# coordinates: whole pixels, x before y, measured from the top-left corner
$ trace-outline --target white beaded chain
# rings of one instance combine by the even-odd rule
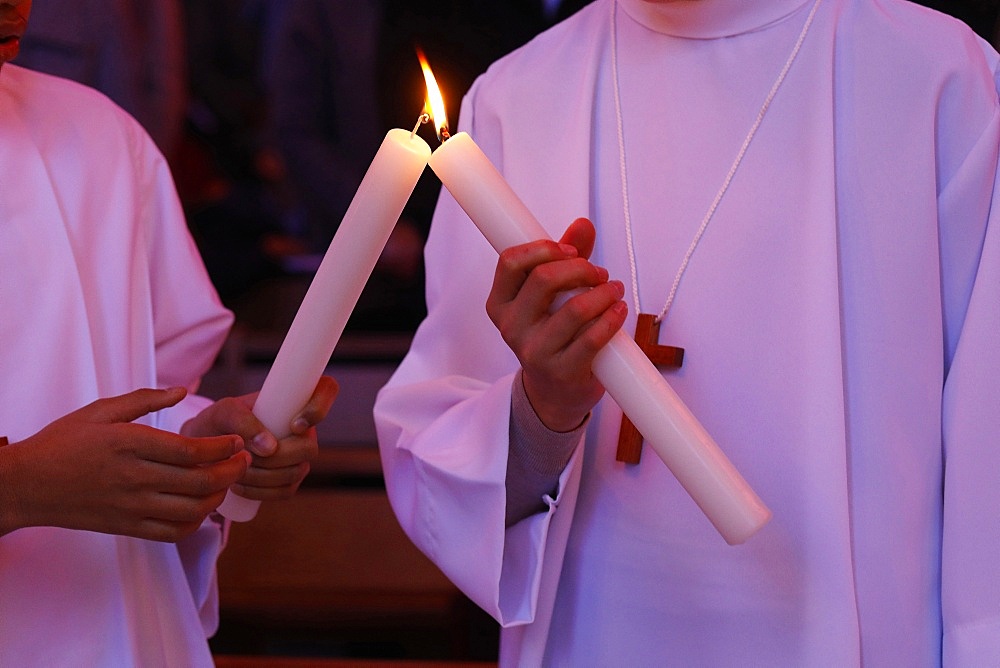
[[[771,88],[721,186],[708,209],[685,254],[677,272],[663,308],[655,320],[656,324],[662,322],[670,308],[678,290],[681,279],[700,240],[725,194],[772,102],[797,56],[815,16],[821,0],[815,0],[791,53]],[[632,286],[632,292],[636,314],[640,312],[639,288],[628,193],[624,135],[617,51],[617,0],[611,3],[611,59],[623,202],[626,239]]]

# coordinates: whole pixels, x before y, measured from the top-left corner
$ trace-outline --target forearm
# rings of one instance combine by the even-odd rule
[[[586,420],[570,432],[557,432],[549,430],[536,415],[525,393],[520,373],[512,383],[510,430],[510,446],[507,463],[506,482],[507,501],[505,513],[505,522],[508,527],[529,516],[545,510],[544,495],[556,496],[559,477],[565,468],[585,429]]]

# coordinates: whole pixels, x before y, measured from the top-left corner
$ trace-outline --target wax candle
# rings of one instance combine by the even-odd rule
[[[385,137],[358,189],[307,291],[259,393],[253,409],[254,415],[279,439],[291,434],[290,422],[307,403],[326,367],[360,295],[391,232],[427,163],[431,150],[424,140],[408,130],[392,129]],[[247,521],[256,515],[260,501],[246,499],[230,492],[219,508],[221,515],[236,521]]]
[[[628,335],[620,330],[594,360],[593,369],[595,375],[723,537],[730,544],[741,544],[769,521],[772,514],[663,377]],[[550,237],[502,176],[467,133],[461,132],[446,140],[433,153],[429,162],[431,168],[495,249],[500,252],[512,246]]]

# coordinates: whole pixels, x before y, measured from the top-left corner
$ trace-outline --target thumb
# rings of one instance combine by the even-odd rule
[[[593,251],[596,239],[596,231],[592,222],[586,218],[577,218],[571,223],[562,236],[560,243],[569,244],[577,248],[580,257],[588,259]]]
[[[126,423],[131,422],[143,416],[175,405],[186,396],[187,390],[181,386],[165,389],[141,389],[121,395],[97,400],[77,411],[95,422],[112,423]]]

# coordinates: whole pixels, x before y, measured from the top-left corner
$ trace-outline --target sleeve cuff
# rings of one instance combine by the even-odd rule
[[[589,416],[575,429],[569,432],[556,432],[549,429],[542,423],[532,408],[524,390],[520,371],[512,382],[511,399],[510,440],[506,478],[507,501],[506,514],[506,525],[510,526],[524,518],[546,509],[544,496],[556,497],[559,477],[566,466],[583,435]]]

